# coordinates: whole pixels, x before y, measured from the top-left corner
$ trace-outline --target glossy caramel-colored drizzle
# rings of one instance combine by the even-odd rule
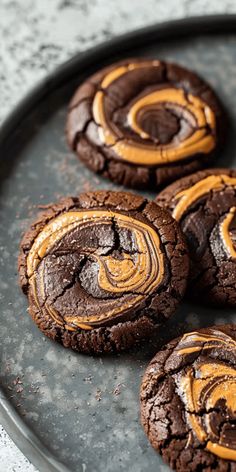
[[[164,263],[163,254],[160,247],[160,240],[158,235],[152,227],[145,223],[126,215],[110,211],[97,210],[95,211],[73,211],[65,213],[57,217],[45,226],[36,238],[27,258],[27,273],[36,303],[39,305],[37,293],[36,278],[36,270],[40,262],[59,241],[69,232],[77,227],[82,228],[87,225],[110,224],[114,219],[119,227],[128,229],[132,231],[135,237],[137,248],[136,261],[124,252],[121,259],[115,259],[110,255],[100,255],[95,253],[93,248],[79,248],[80,254],[87,254],[96,261],[99,267],[98,276],[98,281],[100,288],[109,292],[122,294],[135,292],[132,299],[120,306],[116,303],[114,308],[98,316],[95,311],[94,315],[81,317],[68,314],[62,319],[58,313],[51,307],[45,306],[49,314],[58,324],[65,325],[69,329],[74,330],[78,327],[84,329],[93,329],[89,323],[106,320],[132,307],[136,306],[144,296],[144,293],[149,295],[161,282],[164,275]],[[40,281],[40,292],[43,293],[44,287],[43,275]]]
[[[198,331],[184,334],[181,339],[180,343],[178,345],[177,350],[179,355],[182,355],[200,351],[203,349],[205,350],[207,349],[218,348],[222,347],[222,343],[226,349],[236,349],[236,341],[229,336],[224,333],[217,330],[211,331],[215,334],[205,334],[197,332]],[[186,342],[187,346],[184,346]]]
[[[154,67],[159,67],[159,61],[147,61],[139,63],[129,64],[125,66],[121,66],[106,75],[101,84],[101,90],[96,93],[93,103],[93,115],[96,122],[99,126],[99,135],[101,140],[105,145],[114,147],[112,148],[120,158],[132,163],[138,164],[155,165],[184,159],[196,153],[209,153],[215,146],[215,137],[207,131],[209,128],[213,131],[216,126],[214,113],[208,105],[201,99],[190,94],[186,96],[183,90],[170,87],[167,89],[162,89],[149,93],[135,102],[130,109],[127,118],[128,125],[144,140],[151,138],[146,132],[141,129],[138,123],[138,116],[140,112],[153,105],[161,104],[166,107],[177,106],[183,108],[188,115],[191,121],[194,121],[195,129],[191,136],[182,141],[177,141],[174,139],[169,144],[156,145],[146,142],[139,144],[130,139],[119,139],[119,131],[114,123],[108,123],[104,106],[105,90],[116,80],[123,75],[135,69]]]
[[[213,190],[214,191],[218,191],[223,189],[228,186],[236,187],[236,178],[227,175],[221,174],[223,175],[211,175],[199,181],[195,184],[190,187],[185,189],[181,191],[175,195],[174,199],[178,201],[171,215],[178,221],[182,218],[185,212],[190,208],[192,204],[196,203],[200,198],[206,195]]]
[[[206,449],[218,456],[224,459],[231,460],[236,460],[236,450],[229,446],[231,444],[220,444],[220,438],[218,442],[213,442],[207,439],[212,432],[208,417],[204,426],[201,415],[199,413],[203,410],[207,412],[214,408],[219,400],[224,400],[228,409],[236,414],[236,369],[226,365],[219,361],[197,363],[194,368],[190,368],[181,378],[179,384],[179,390],[186,407],[188,421],[199,440],[206,442]],[[214,348],[227,350],[236,349],[236,342],[229,336],[222,332],[215,330],[212,335],[195,332],[184,335],[177,347],[177,354],[183,355]]]
[[[231,257],[235,259],[236,257],[236,251],[234,245],[230,236],[230,226],[235,216],[236,212],[236,207],[231,207],[229,211],[225,217],[220,225],[220,231],[225,248]]]

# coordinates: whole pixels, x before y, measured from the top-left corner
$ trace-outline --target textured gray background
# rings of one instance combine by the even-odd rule
[[[129,2],[122,0],[52,0],[21,0],[16,1],[6,0],[0,0],[0,61],[1,65],[0,82],[0,94],[1,98],[0,117],[1,121],[32,86],[51,70],[78,51],[83,50],[113,36],[141,26],[168,19],[200,14],[215,13],[236,12],[236,1],[202,0],[169,0],[165,2],[157,0],[133,0]],[[31,472],[36,469],[24,458],[1,428],[0,433],[0,472]]]

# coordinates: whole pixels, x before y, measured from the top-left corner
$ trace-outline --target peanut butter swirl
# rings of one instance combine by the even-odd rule
[[[177,221],[181,221],[188,212],[202,199],[206,198],[212,192],[217,192],[225,190],[229,187],[236,188],[236,178],[222,174],[217,175],[210,175],[200,180],[193,185],[177,193],[174,198],[174,201],[177,201],[173,210],[172,215]],[[236,211],[236,207],[231,207],[227,213],[218,221],[212,230],[210,237],[210,241],[213,252],[217,258],[220,256],[219,243],[223,250],[222,252],[223,256],[227,254],[229,258],[236,259],[236,251],[230,230],[232,222],[235,218]]]
[[[164,259],[160,244],[160,239],[156,231],[149,225],[139,220],[127,215],[107,210],[88,210],[84,211],[69,211],[58,216],[49,222],[36,237],[27,258],[27,274],[35,303],[40,307],[39,298],[43,303],[48,315],[57,323],[73,331],[77,329],[91,329],[97,326],[101,326],[103,322],[122,314],[135,307],[148,295],[161,284],[164,276]],[[84,265],[88,264],[93,267],[96,274],[96,283],[100,292],[105,296],[102,302],[102,310],[98,310],[97,303],[101,301],[98,296],[93,298],[93,302],[83,315],[77,313],[74,306],[67,310],[63,315],[56,310],[53,303],[49,304],[45,291],[45,276],[44,261],[53,254],[57,252],[56,248],[60,246],[68,235],[73,234],[73,253],[76,253],[83,263],[81,270],[81,276]],[[132,252],[111,248],[103,248],[94,246],[94,240],[91,232],[95,228],[111,232],[114,224],[119,232],[130,231],[133,244]],[[83,276],[76,282],[79,287],[83,286]],[[88,295],[91,301],[92,289],[86,286],[86,288],[82,287],[83,293],[87,288],[91,291]],[[81,236],[86,233],[86,247]]]
[[[234,242],[232,240],[231,233],[230,228],[231,230],[231,225],[235,217],[236,213],[236,207],[231,207],[229,211],[225,216],[222,221],[220,225],[220,229],[222,240],[224,244],[226,250],[231,258],[236,259],[236,251]]]
[[[212,191],[220,191],[230,186],[236,188],[236,178],[225,175],[211,175],[204,178],[199,181],[195,184],[177,193],[174,198],[175,202],[177,199],[177,202],[172,213],[174,218],[179,221],[190,208],[193,205],[202,198],[208,195]]]
[[[178,386],[179,393],[185,405],[187,413],[186,414],[189,424],[199,440],[205,443],[206,449],[221,458],[236,461],[236,442],[234,426],[236,419],[236,370],[234,366],[221,360],[215,356],[211,357],[207,357],[207,352],[211,350],[227,352],[236,351],[236,341],[228,335],[221,331],[216,329],[211,329],[211,334],[205,334],[198,332],[189,333],[183,336],[177,347],[177,354],[183,356],[199,352],[202,357],[194,363],[193,366],[182,372],[176,381]],[[219,425],[213,412],[221,410],[220,423]]]
[[[132,100],[127,115],[127,128],[133,132],[130,136],[125,137],[115,122],[108,115],[106,103],[106,97],[110,87],[119,79],[129,75],[129,81],[131,74],[140,69],[146,71],[151,68],[160,68],[160,62],[153,60],[119,66],[106,74],[101,83],[100,89],[95,95],[92,108],[94,120],[99,127],[99,134],[101,142],[105,145],[112,148],[115,153],[120,159],[133,164],[154,166],[183,160],[197,153],[209,154],[216,146],[215,135],[216,121],[214,112],[201,98],[168,84],[161,88],[146,90],[144,94]],[[168,143],[162,143],[157,139],[153,140],[151,134],[143,128],[143,119],[144,115],[155,113],[155,109],[167,112],[176,117],[178,121],[183,120],[185,126],[179,128],[170,139]]]

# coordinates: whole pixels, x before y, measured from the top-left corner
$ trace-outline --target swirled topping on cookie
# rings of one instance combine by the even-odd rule
[[[170,210],[172,215],[179,223],[187,238],[192,262],[192,267],[190,277],[189,294],[195,297],[201,295],[201,300],[214,303],[220,303],[234,306],[236,302],[236,171],[228,169],[212,169],[196,173],[179,180],[165,189],[157,198],[157,202],[162,206]]]
[[[221,471],[234,471],[236,459],[236,326],[225,325],[188,333],[170,343],[154,357],[144,377],[141,389],[142,421],[145,429],[153,446],[160,451],[166,461],[177,471],[187,470],[192,471],[203,469]]]
[[[78,333],[84,339],[88,333],[88,339],[92,339],[94,330],[103,330],[105,343],[106,330],[110,333],[115,325],[117,330],[119,325],[131,324],[134,333],[138,334],[146,322],[146,330],[171,314],[181,296],[184,289],[188,263],[186,254],[181,255],[181,250],[186,251],[179,231],[175,241],[171,241],[173,233],[177,229],[174,220],[154,203],[150,203],[140,197],[123,193],[96,192],[78,197],[54,206],[46,212],[37,228],[27,233],[22,243],[23,253],[20,257],[21,283],[29,298],[31,313],[36,321],[44,319],[59,332],[70,333],[74,340]],[[170,237],[169,243],[176,245],[177,264],[184,263],[183,280],[176,276],[177,286],[177,296],[175,290],[175,277],[171,270],[172,261],[165,246],[168,241],[168,233]],[[167,303],[166,308],[163,296],[166,291],[170,291],[166,297]],[[167,226],[163,231],[164,221]]]
[[[177,65],[165,63],[157,60],[136,59],[118,63],[104,69],[88,79],[76,92],[70,105],[67,126],[67,135],[69,144],[86,164],[97,172],[104,174],[117,182],[124,183],[135,186],[148,186],[152,182],[154,186],[203,167],[206,161],[215,151],[220,140],[221,119],[222,111],[217,99],[208,85],[195,74]]]

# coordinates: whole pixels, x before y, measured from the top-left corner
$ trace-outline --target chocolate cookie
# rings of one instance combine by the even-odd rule
[[[25,235],[22,242],[19,260],[20,283],[24,292],[28,296],[30,314],[42,331],[50,337],[75,350],[94,353],[124,350],[142,338],[148,337],[155,328],[173,313],[184,293],[188,271],[188,256],[181,232],[176,223],[169,214],[154,203],[136,195],[103,191],[80,194],[77,198],[68,198],[55,205],[50,205]]]
[[[159,194],[157,201],[160,205],[170,210],[173,216],[179,223],[186,237],[189,246],[191,261],[189,288],[189,296],[209,303],[236,306],[236,175],[236,171],[227,169],[212,169],[210,170],[202,171],[181,179],[172,184]]]
[[[155,60],[139,59],[128,59],[105,68],[92,76],[78,88],[70,104],[67,122],[67,137],[69,145],[89,168],[117,183],[140,188],[154,188],[202,168],[211,161],[222,139],[223,114],[220,103],[209,85],[194,73],[176,65]]]
[[[218,327],[213,327],[186,334],[181,338],[175,339],[164,347],[152,360],[143,378],[141,389],[141,419],[145,430],[153,447],[159,451],[165,461],[175,470],[181,472],[201,471],[236,472],[236,466],[236,325],[226,325]]]

